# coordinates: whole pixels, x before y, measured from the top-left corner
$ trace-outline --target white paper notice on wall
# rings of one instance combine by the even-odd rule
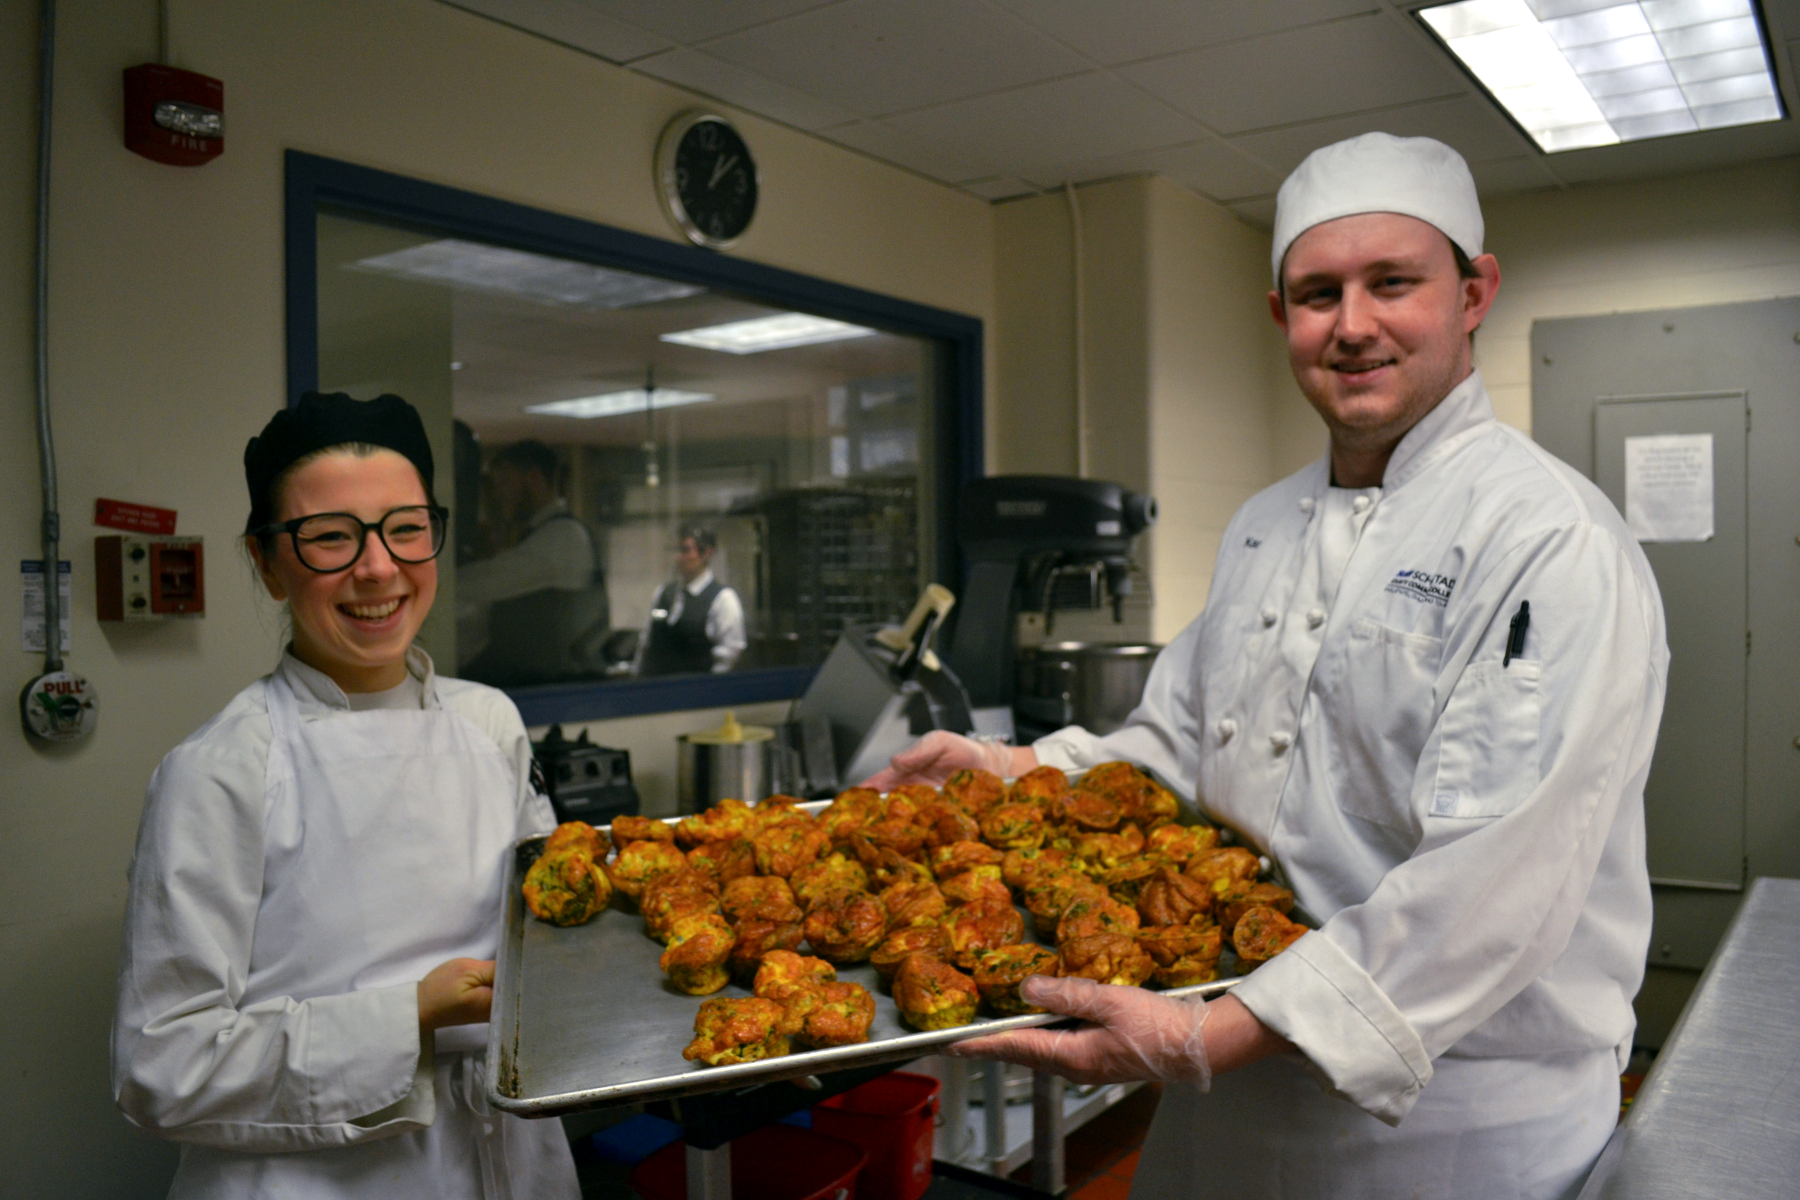
[[[28,653],[43,653],[45,649],[45,597],[43,560],[21,560],[22,609],[22,649]],[[60,651],[65,654],[70,652],[71,564],[66,560],[59,563]]]
[[[1707,434],[1630,437],[1625,438],[1625,467],[1626,517],[1630,532],[1641,542],[1704,542],[1714,537],[1713,435]]]

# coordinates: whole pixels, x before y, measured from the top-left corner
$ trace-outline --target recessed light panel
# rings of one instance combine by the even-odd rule
[[[525,411],[535,414],[588,419],[643,412],[651,406],[652,396],[643,387],[602,394],[525,406]],[[657,388],[654,392],[654,407],[659,410],[714,400],[715,394],[699,393],[670,388]]]
[[[869,336],[877,332],[872,329],[802,313],[785,313],[772,316],[752,319],[661,335],[661,341],[736,354],[747,354]]]
[[[1462,0],[1419,10],[1418,15],[1547,153],[1780,119],[1783,115],[1751,0]]]
[[[444,284],[464,290],[508,295],[546,303],[614,310],[686,297],[705,291],[702,287],[530,252],[455,239],[441,239],[353,262],[351,268],[417,281]]]

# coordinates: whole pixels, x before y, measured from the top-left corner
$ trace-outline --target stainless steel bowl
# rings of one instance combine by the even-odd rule
[[[1139,702],[1153,664],[1162,647],[1151,644],[1054,642],[1020,648],[1017,664],[1015,706],[1020,716],[1031,722],[1052,727],[1076,724],[1102,735],[1118,729]]]

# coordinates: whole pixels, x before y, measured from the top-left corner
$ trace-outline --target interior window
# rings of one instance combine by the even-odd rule
[[[443,671],[503,686],[705,675],[821,662],[845,623],[901,620],[934,567],[933,341],[841,322],[678,281],[321,211],[318,220],[319,387],[365,398],[395,391],[424,413],[438,463],[437,499],[451,508],[454,550],[443,557],[439,598],[421,638]]]

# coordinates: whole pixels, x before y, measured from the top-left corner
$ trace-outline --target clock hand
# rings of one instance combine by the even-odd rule
[[[734,154],[717,159],[708,184],[709,190],[716,186],[717,182],[736,164],[737,156]]]

